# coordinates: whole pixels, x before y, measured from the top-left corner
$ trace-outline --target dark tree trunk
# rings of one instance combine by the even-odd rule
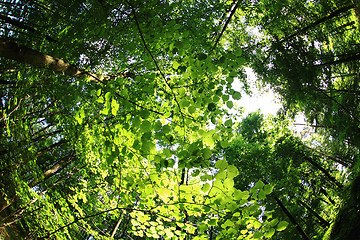
[[[5,16],[1,14],[0,15],[0,19],[6,22],[7,23],[22,29],[27,30],[34,33],[38,33],[42,34],[41,32],[32,27],[27,25],[23,22],[18,21],[8,17],[9,16]],[[59,42],[47,35],[45,35],[45,37],[48,41],[57,43]]]
[[[313,215],[317,218],[323,227],[328,227],[331,225],[315,211],[306,203],[300,200],[297,201],[303,206]]]
[[[326,21],[339,15],[355,7],[352,5],[344,7],[343,7],[331,13],[327,16],[320,19],[300,29],[296,30],[296,33],[292,34],[280,41],[283,42],[284,42],[296,36],[309,30],[310,29],[315,27]]]
[[[299,233],[302,237],[302,238],[306,240],[310,240],[310,239],[301,227],[297,222],[295,218],[288,210],[280,200],[280,199],[274,196],[273,197],[279,206],[289,219],[291,222],[296,228]]]

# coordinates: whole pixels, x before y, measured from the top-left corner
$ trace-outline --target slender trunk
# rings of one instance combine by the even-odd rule
[[[300,34],[305,32],[310,29],[315,27],[326,21],[339,15],[355,7],[353,6],[355,5],[351,5],[349,6],[343,7],[331,13],[327,16],[320,19],[308,25],[307,26],[297,30],[296,31],[295,33],[288,36],[281,41],[282,42],[284,42]]]
[[[350,164],[344,161],[343,160],[336,157],[331,156],[318,150],[305,145],[304,145],[305,147],[314,152],[321,155],[322,156],[326,157],[326,158],[331,160],[342,165],[349,168]]]
[[[310,240],[310,239],[304,231],[297,222],[295,218],[288,210],[280,200],[280,199],[274,196],[273,197],[279,206],[282,210],[287,216],[291,222],[296,228],[300,235],[306,240]]]
[[[352,54],[349,54],[345,57],[338,60],[335,60],[319,64],[315,64],[315,66],[319,67],[324,66],[330,66],[345,63],[360,60],[360,53],[356,53]]]
[[[49,69],[59,73],[63,73],[67,75],[72,77],[79,78],[86,76],[86,80],[89,81],[102,82],[107,81],[115,77],[134,77],[134,75],[130,73],[121,73],[114,75],[101,75],[90,73],[83,69],[80,69],[73,65],[58,58],[53,57],[42,53],[32,49],[25,46],[18,45],[14,40],[1,38],[0,41],[0,56],[5,58],[14,60],[20,63],[28,64],[36,67]]]
[[[56,173],[59,169],[64,167],[64,165],[70,161],[74,156],[72,152],[71,154],[65,157],[64,157],[50,168],[43,173],[44,179],[30,182],[29,185],[30,188],[32,188],[41,182],[49,178]]]
[[[320,92],[322,94],[327,98],[334,102],[338,105],[348,114],[349,114],[349,116],[357,122],[360,123],[360,120],[346,107],[341,103],[334,98],[335,97],[330,96],[327,94],[321,89],[316,88],[315,90]]]
[[[27,210],[31,205],[38,201],[38,198],[43,196],[56,185],[68,177],[69,175],[65,176],[64,176],[52,184],[46,189],[39,194],[39,196],[34,198],[27,203],[26,206],[20,208],[14,211],[13,213],[2,219],[3,224],[4,223],[1,227],[4,227],[9,226],[18,221],[38,210],[38,208],[24,215],[23,216],[23,212]]]
[[[32,27],[27,25],[23,22],[18,21],[11,18],[7,16],[0,14],[0,19],[6,22],[7,23],[22,29],[27,30],[34,33],[41,33],[39,34],[43,35],[41,32]],[[45,37],[48,41],[56,43],[58,43],[58,41],[57,41],[51,37],[47,35],[45,35]]]
[[[221,38],[226,29],[232,18],[232,17],[235,13],[239,5],[239,1],[234,1],[235,4],[233,4],[231,11],[227,20],[225,24],[222,29],[222,30],[215,42],[213,47],[212,49],[213,51]]]
[[[62,130],[57,130],[55,131],[49,132],[45,134],[39,136],[32,139],[31,140],[32,143],[40,141],[46,138],[48,138],[54,135],[62,132]]]
[[[71,154],[65,158],[62,159],[57,163],[51,167],[51,168],[44,172],[44,179],[45,180],[50,177],[57,171],[67,163],[75,155]],[[19,197],[15,192],[15,195],[8,201],[4,201],[1,203],[0,204],[0,213],[3,211],[19,199]],[[39,180],[37,181],[33,181],[29,183],[29,187],[31,188],[37,185],[38,184],[43,180]]]
[[[334,177],[330,175],[330,173],[319,164],[309,157],[305,157],[306,161],[307,161],[317,168],[319,170],[327,177],[330,182],[334,184],[340,189],[344,188],[343,187],[343,185],[337,181]]]
[[[303,206],[313,215],[318,219],[322,226],[327,227],[328,227],[331,225],[315,211],[306,203],[300,200],[297,201]]]
[[[113,231],[112,230],[111,238],[114,238],[115,235],[117,230],[119,227],[122,221],[124,213],[124,211],[122,211],[121,215]]]
[[[37,152],[36,152],[35,156],[37,157],[43,154],[48,151],[52,150],[59,146],[60,146],[65,143],[68,142],[66,139],[64,139],[60,140],[60,141],[49,146],[40,150]]]
[[[321,188],[320,191],[320,193],[324,194],[324,196],[326,196],[329,201],[332,205],[335,205],[336,204],[334,200],[332,199],[324,188]]]

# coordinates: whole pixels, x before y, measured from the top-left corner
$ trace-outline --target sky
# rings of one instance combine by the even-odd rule
[[[244,108],[243,116],[245,116],[252,112],[257,111],[259,108],[263,114],[267,116],[268,114],[276,115],[277,111],[280,109],[281,105],[277,100],[276,94],[270,90],[266,92],[261,92],[256,88],[255,83],[257,80],[255,74],[251,68],[245,68],[246,72],[249,78],[249,82],[251,83],[250,88],[253,94],[250,96],[241,91],[242,95],[241,100],[235,101],[237,105]],[[241,89],[241,85],[239,79],[234,79],[232,86],[235,90],[239,91]]]

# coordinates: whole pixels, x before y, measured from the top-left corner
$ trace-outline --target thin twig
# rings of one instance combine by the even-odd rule
[[[212,49],[210,50],[214,50],[216,46],[220,40],[228,25],[229,24],[232,17],[235,13],[239,5],[239,1],[237,1],[230,14],[223,28],[214,45]]]

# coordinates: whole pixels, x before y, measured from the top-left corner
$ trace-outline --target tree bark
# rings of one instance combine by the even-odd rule
[[[74,157],[73,153],[71,153],[71,154],[65,157],[64,157],[55,164],[50,168],[44,172],[43,177],[44,175],[44,179],[43,180],[33,181],[29,183],[29,187],[32,188],[38,184],[42,181],[43,181],[49,178],[53,175],[61,168],[67,163]]]
[[[334,177],[330,175],[330,173],[319,164],[309,157],[305,157],[306,160],[313,165],[325,175],[328,179],[331,182],[336,185],[339,189],[343,189],[343,185],[337,181]]]
[[[113,231],[112,230],[111,238],[114,238],[115,235],[117,230],[119,227],[122,221],[124,213],[124,211],[122,211],[121,215]]]
[[[42,36],[41,32],[32,27],[27,25],[23,22],[18,21],[8,17],[9,16],[5,16],[1,14],[0,15],[0,19],[12,25],[22,29],[30,31],[36,33],[40,33]],[[48,41],[56,43],[58,43],[58,41],[57,41],[51,37],[47,35],[45,35],[45,37]]]
[[[323,225],[324,227],[328,227],[331,225],[315,211],[306,203],[300,200],[297,201],[303,206],[312,214],[318,219],[322,226]]]
[[[274,196],[273,197],[279,206],[282,210],[287,216],[292,223],[296,228],[300,235],[306,240],[310,240],[310,239],[304,231],[297,222],[295,218],[288,210],[280,200],[280,199]]]
[[[314,152],[333,161],[342,165],[349,168],[350,164],[344,161],[343,160],[336,157],[331,156],[318,150],[305,145],[304,145],[305,147]]]
[[[89,81],[102,82],[107,81],[115,77],[134,77],[134,74],[130,73],[121,73],[114,75],[101,75],[90,73],[83,69],[78,68],[75,66],[61,59],[57,58],[51,56],[21,45],[17,44],[14,40],[10,39],[0,38],[0,56],[9,59],[14,60],[18,62],[28,64],[37,67],[41,68],[45,68],[57,72],[65,74],[72,77],[79,78],[86,76],[86,80]]]
[[[296,33],[292,34],[280,41],[283,42],[284,42],[300,34],[301,33],[303,33],[310,29],[315,27],[322,23],[343,13],[355,7],[353,6],[355,5],[351,5],[349,6],[343,7],[331,13],[327,16],[320,19],[300,29],[296,30]]]

